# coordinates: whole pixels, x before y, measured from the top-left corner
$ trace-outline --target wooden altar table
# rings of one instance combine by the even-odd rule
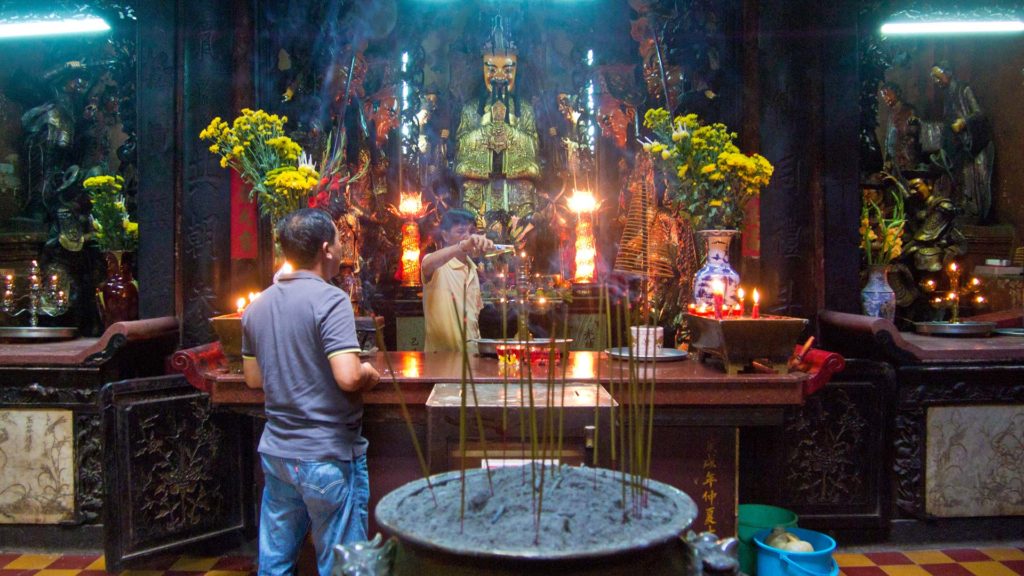
[[[738,481],[738,436],[740,426],[780,426],[786,407],[802,404],[807,374],[800,372],[785,374],[754,373],[728,376],[718,367],[689,360],[638,366],[639,379],[655,381],[655,418],[651,477],[674,485],[691,494],[701,511],[693,529],[735,534]],[[371,508],[384,493],[421,476],[405,420],[401,417],[399,389],[422,447],[451,440],[437,437],[449,434],[452,427],[431,431],[426,406],[435,384],[459,382],[462,370],[461,354],[402,351],[373,354],[363,357],[380,371],[383,381],[373,390],[365,393],[364,435],[370,440],[369,464],[373,486]],[[196,387],[208,393],[214,406],[235,410],[251,411],[263,404],[263,392],[246,387],[242,374],[233,373],[217,363],[188,361],[177,357],[176,364]],[[555,365],[555,379],[574,385],[600,385],[620,404],[626,400],[622,383],[628,381],[628,362],[611,359],[601,352],[570,351],[564,364]],[[469,362],[475,384],[482,386],[500,385],[507,380],[496,359],[472,356]],[[547,382],[548,366],[533,365],[534,382]],[[451,467],[450,459],[431,463],[432,474]],[[218,343],[206,346],[205,353],[216,359]],[[200,358],[205,350],[194,349],[178,354]],[[518,383],[520,374],[510,372],[509,383]],[[566,435],[581,438],[583,432],[574,430]]]

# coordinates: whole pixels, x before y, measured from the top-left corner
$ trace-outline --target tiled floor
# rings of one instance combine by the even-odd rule
[[[952,549],[858,553],[836,553],[835,557],[844,576],[1024,576],[1024,548],[998,547]],[[0,554],[0,576],[97,576],[107,574],[102,556],[92,555],[74,555]],[[241,556],[217,557],[201,557],[181,556],[155,561],[145,567],[121,572],[125,576],[243,576],[255,573],[253,558]]]
[[[922,550],[895,552],[874,552],[859,554],[836,553],[834,556],[844,576],[1024,576],[1024,548],[992,548],[955,548],[939,550]]]
[[[105,563],[102,555],[14,554],[0,554],[0,576],[97,576],[110,574],[105,569]],[[244,576],[255,573],[255,563],[253,558],[240,556],[206,557],[178,556],[180,557],[169,557],[147,562],[144,567],[119,572],[125,576],[198,576],[202,575],[217,576]]]

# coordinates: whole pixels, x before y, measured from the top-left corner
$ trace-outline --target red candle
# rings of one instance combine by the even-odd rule
[[[705,303],[701,303],[697,309],[697,314],[701,316],[707,316],[708,312],[707,307]]]
[[[751,316],[753,319],[757,319],[760,317],[759,310],[759,293],[755,287],[752,294],[753,303]]]
[[[743,288],[739,287],[737,291],[738,303],[737,302],[738,312],[737,316],[740,317],[744,316],[745,312],[745,292]]]
[[[711,284],[713,299],[713,306],[714,316],[716,320],[722,320],[722,313],[724,290],[724,283],[719,279],[714,279]]]

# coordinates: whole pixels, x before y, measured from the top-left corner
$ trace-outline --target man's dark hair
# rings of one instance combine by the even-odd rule
[[[440,223],[439,228],[442,231],[450,230],[454,226],[462,224],[476,224],[476,215],[471,211],[463,209],[450,209],[443,216]]]
[[[318,253],[325,242],[333,244],[336,239],[337,230],[330,216],[325,212],[318,209],[304,208],[291,213],[281,219],[276,226],[276,232],[284,257],[297,269],[308,269],[315,263]]]

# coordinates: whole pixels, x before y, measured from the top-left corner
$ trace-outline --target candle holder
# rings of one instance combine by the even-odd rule
[[[9,274],[4,277],[3,295],[0,299],[0,311],[12,317],[28,313],[30,327],[37,329],[40,315],[54,317],[63,315],[67,311],[68,305],[68,298],[64,291],[60,289],[57,275],[50,276],[49,281],[44,284],[41,270],[37,262],[33,259],[28,271],[27,286],[19,293],[15,287],[15,274]]]
[[[986,300],[981,292],[982,284],[975,276],[966,282],[961,282],[962,271],[956,262],[952,262],[946,269],[949,289],[943,294],[933,296],[929,303],[936,309],[950,309],[950,320],[946,322],[915,322],[915,331],[925,334],[945,336],[987,336],[997,327],[993,322],[960,321],[960,301],[971,301],[976,305],[986,305]],[[920,287],[926,294],[937,294],[940,288],[933,279],[922,281]]]
[[[733,376],[749,367],[755,360],[762,361],[778,373],[788,373],[788,361],[792,354],[794,344],[798,343],[800,336],[808,322],[806,319],[771,315],[764,315],[757,319],[749,317],[731,317],[719,319],[689,313],[685,317],[692,336],[691,349],[696,350],[698,361],[702,362],[709,358],[721,359],[725,372]]]

